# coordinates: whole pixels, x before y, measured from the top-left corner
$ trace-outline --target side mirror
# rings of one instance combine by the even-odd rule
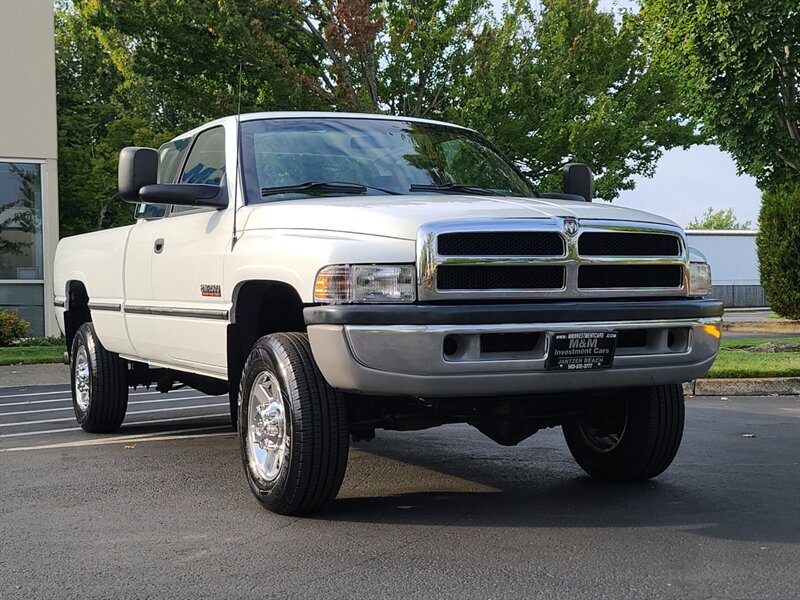
[[[141,201],[150,204],[158,204],[194,207],[211,207],[219,209],[226,208],[228,204],[227,196],[224,186],[205,184],[156,184],[143,187],[139,194]]]
[[[118,187],[120,196],[123,201],[134,203],[140,202],[139,193],[142,187],[157,183],[158,155],[156,149],[140,147],[126,147],[120,152],[118,171]]]
[[[563,167],[562,171],[563,179],[563,189],[565,194],[581,196],[587,202],[592,202],[593,190],[593,181],[594,177],[592,171],[587,165],[580,163],[569,163]]]

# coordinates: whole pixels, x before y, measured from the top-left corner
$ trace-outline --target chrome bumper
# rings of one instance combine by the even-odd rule
[[[308,332],[314,356],[327,382],[337,389],[368,394],[440,397],[527,394],[605,388],[631,387],[686,382],[705,375],[715,359],[719,347],[721,317],[688,319],[632,321],[596,321],[563,323],[452,325],[387,325],[309,324]],[[546,370],[545,366],[550,350],[550,334],[559,331],[607,331],[646,330],[646,344],[618,348],[611,368],[578,372]],[[481,336],[500,333],[539,333],[540,344],[524,351],[484,352],[481,343]],[[456,353],[445,354],[445,338],[457,339],[459,348]]]

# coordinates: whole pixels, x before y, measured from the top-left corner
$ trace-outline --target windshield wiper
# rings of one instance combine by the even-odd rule
[[[449,192],[482,195],[502,196],[506,195],[497,191],[479,187],[453,183],[447,183],[443,184],[412,184],[408,191],[415,192],[429,191],[436,192]]]
[[[331,192],[347,194],[365,194],[368,189],[376,190],[389,195],[398,195],[399,192],[372,186],[362,184],[346,182],[327,182],[310,181],[302,183],[284,186],[278,186],[262,188],[261,193],[262,197],[284,193],[307,192],[332,193]]]

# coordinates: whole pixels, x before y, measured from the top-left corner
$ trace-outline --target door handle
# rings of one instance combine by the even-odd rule
[[[159,255],[162,251],[164,247],[164,238],[160,238],[155,240],[154,245],[154,252]]]

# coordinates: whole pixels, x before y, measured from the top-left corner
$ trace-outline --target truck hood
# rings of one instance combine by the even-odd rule
[[[427,195],[334,197],[281,201],[250,205],[244,210],[250,214],[243,215],[246,230],[269,229],[307,229],[359,233],[413,240],[422,224],[440,221],[475,219],[546,219],[570,216],[581,219],[633,221],[676,226],[673,221],[650,213],[602,202],[589,203],[563,200],[507,197],[448,195]]]

